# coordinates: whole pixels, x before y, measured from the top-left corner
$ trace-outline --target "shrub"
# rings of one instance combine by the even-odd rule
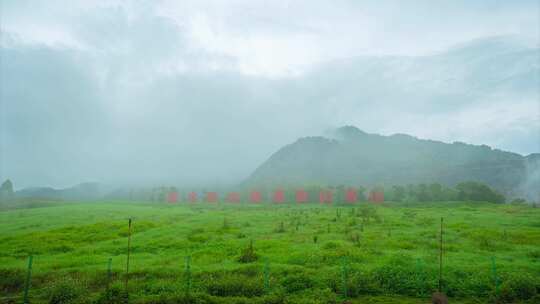
[[[354,297],[361,295],[373,295],[380,294],[381,290],[379,285],[376,281],[372,279],[372,274],[365,272],[357,272],[352,274],[349,283],[348,288],[347,288],[349,296]]]
[[[250,279],[247,277],[239,275],[227,275],[217,278],[210,278],[207,283],[206,287],[208,294],[221,297],[240,296],[250,297],[254,297],[261,296],[264,292],[264,288],[259,280]]]
[[[282,280],[281,284],[285,289],[288,293],[292,293],[312,288],[314,284],[313,280],[308,276],[302,273],[298,274],[295,274],[287,276]]]
[[[458,191],[458,199],[464,201],[483,201],[495,203],[505,203],[505,197],[501,194],[492,189],[488,186],[484,184],[476,182],[471,181],[461,183],[456,186],[456,190]]]
[[[120,287],[118,286],[113,286],[101,294],[98,298],[96,302],[96,304],[128,304],[128,293]]]
[[[23,270],[13,269],[0,269],[0,292],[3,294],[7,294],[11,292],[15,292],[24,288],[25,277],[25,273]]]
[[[223,219],[222,230],[227,230],[231,227],[227,219],[228,218],[225,218]]]
[[[511,202],[511,204],[517,205],[521,205],[526,203],[526,200],[522,198],[515,198],[517,199],[513,199]]]
[[[65,279],[58,282],[50,288],[49,293],[49,304],[64,304],[85,303],[84,290],[79,282],[77,282],[71,279]]]
[[[281,221],[279,226],[275,230],[276,233],[284,233],[285,231],[285,229],[283,221]]]
[[[324,243],[323,248],[323,249],[327,250],[331,250],[339,248],[341,246],[337,243],[332,241],[331,241]]]
[[[258,255],[255,252],[253,246],[253,242],[251,239],[249,246],[244,249],[238,259],[239,262],[242,263],[250,263],[255,261],[258,259]]]
[[[359,233],[354,233],[350,235],[349,236],[349,240],[355,244],[359,244],[360,242],[360,237]]]
[[[385,265],[381,267],[374,269],[372,277],[376,281],[378,286],[384,291],[388,293],[392,293],[404,295],[414,296],[425,293],[426,284],[425,286],[423,280],[418,280],[410,279],[418,276],[417,272],[412,264],[407,262],[411,260],[408,256],[396,256]]]
[[[499,299],[504,302],[513,302],[523,300],[528,300],[536,296],[540,287],[539,283],[535,279],[529,275],[522,275],[516,276],[505,279],[501,285]]]

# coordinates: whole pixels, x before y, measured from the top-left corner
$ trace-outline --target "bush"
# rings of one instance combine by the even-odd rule
[[[251,239],[249,246],[244,249],[241,254],[238,258],[238,261],[241,263],[250,263],[255,261],[258,259],[258,255],[255,252],[253,246],[253,242]]]
[[[50,288],[49,293],[49,304],[74,304],[85,303],[86,301],[84,294],[85,293],[84,289],[79,282],[77,282],[71,279],[65,279],[58,282]]]
[[[426,294],[427,283],[425,279],[420,280],[419,277],[420,273],[418,273],[412,264],[407,262],[412,258],[405,256],[395,256],[386,265],[376,268],[372,271],[372,277],[378,284],[370,286],[379,286],[381,290],[387,293],[414,296]],[[417,280],[412,278],[419,278]]]
[[[25,273],[23,270],[13,269],[0,269],[0,293],[5,294],[22,290],[24,288],[25,278]]]
[[[262,285],[262,280],[252,279],[245,276],[239,275],[226,275],[220,278],[210,277],[206,284],[207,293],[214,296],[224,297],[237,296],[253,297],[260,296],[264,293],[264,289]]]
[[[484,184],[476,182],[467,182],[461,183],[456,186],[456,190],[458,191],[458,199],[464,201],[482,201],[496,203],[505,203],[505,197],[501,194],[492,189],[488,186]]]
[[[287,276],[282,280],[281,284],[285,289],[288,293],[292,293],[312,288],[314,286],[314,282],[313,281],[310,277],[305,274],[301,273],[302,274],[295,274]]]
[[[540,285],[532,276],[528,275],[520,275],[503,280],[500,290],[499,299],[500,300],[507,303],[511,303],[516,301],[533,299],[533,297],[537,296]]]
[[[356,272],[351,275],[349,282],[347,287],[348,295],[352,297],[356,297],[359,295],[376,295],[381,293],[380,287],[378,283],[372,279],[372,274],[365,272]],[[337,290],[340,292],[341,294],[341,290]]]
[[[284,233],[286,231],[284,225],[283,221],[281,221],[280,224],[275,230],[276,233]]]
[[[96,304],[128,304],[128,293],[120,287],[118,286],[113,286],[104,292],[100,295],[96,302]]]

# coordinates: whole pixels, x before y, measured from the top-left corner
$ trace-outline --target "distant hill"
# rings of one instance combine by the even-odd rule
[[[102,185],[95,183],[82,183],[72,187],[61,189],[56,189],[49,187],[37,187],[25,188],[15,192],[15,197],[20,198],[33,198],[71,200],[93,200],[102,198],[105,192]]]
[[[518,154],[494,149],[484,145],[479,146],[458,142],[451,144],[436,141],[419,139],[405,134],[398,134],[387,136],[366,133],[352,126],[338,128],[330,137],[305,137],[280,149],[254,171],[244,184],[248,186],[337,185],[389,186],[436,182],[451,186],[464,181],[477,181],[487,184],[510,197],[526,197],[532,200],[539,200],[540,194],[540,154],[532,154],[525,157]]]

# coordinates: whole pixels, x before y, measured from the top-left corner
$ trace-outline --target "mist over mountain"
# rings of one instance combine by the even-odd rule
[[[82,201],[87,201],[101,199],[112,191],[113,191],[113,188],[109,186],[97,183],[82,183],[74,186],[61,189],[57,189],[50,187],[34,187],[24,188],[15,192],[15,198],[28,198],[51,199],[63,200]]]
[[[525,197],[531,200],[538,200],[540,196],[540,177],[540,153],[532,154],[525,157],[515,153],[493,149],[485,145],[472,145],[460,142],[450,144],[431,140],[424,140],[404,134],[398,134],[387,136],[366,133],[352,126],[340,127],[328,137],[304,137],[280,149],[258,168],[253,173],[245,182],[245,186],[274,186],[337,185],[362,186],[366,187],[399,185],[440,183],[444,185],[453,186],[464,181],[475,181],[484,183],[511,197]]]
[[[523,43],[517,36],[497,36],[468,42],[430,55],[408,56],[380,56],[364,55],[346,59],[326,61],[300,69],[300,73],[285,77],[266,77],[245,74],[227,64],[220,64],[212,71],[198,65],[187,71],[166,71],[142,67],[130,56],[109,58],[80,49],[61,49],[43,45],[19,44],[16,39],[1,46],[1,132],[0,179],[11,178],[17,187],[46,185],[58,188],[88,180],[117,185],[181,184],[194,186],[235,185],[247,176],[274,151],[299,137],[322,134],[327,130],[348,124],[379,134],[405,133],[447,142],[460,141],[491,146],[526,154],[540,151],[540,109],[537,86],[539,79],[538,47]],[[204,56],[189,62],[204,62]],[[374,174],[374,182],[383,179]]]

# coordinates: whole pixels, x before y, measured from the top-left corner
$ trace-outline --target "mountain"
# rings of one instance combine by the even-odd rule
[[[254,171],[244,184],[250,186],[333,185],[361,185],[371,187],[377,185],[402,185],[424,183],[439,183],[451,186],[464,181],[476,181],[484,183],[511,197],[521,196],[536,201],[540,196],[540,154],[532,154],[525,157],[519,154],[493,149],[485,145],[474,145],[458,142],[450,144],[437,141],[419,139],[405,134],[396,134],[388,136],[367,133],[351,126],[338,128],[330,137],[304,137],[280,149]]]
[[[56,189],[49,187],[37,187],[25,188],[15,192],[15,197],[20,198],[31,198],[71,200],[93,200],[102,198],[104,194],[109,189],[105,189],[100,183],[82,183],[72,187],[61,189]]]

